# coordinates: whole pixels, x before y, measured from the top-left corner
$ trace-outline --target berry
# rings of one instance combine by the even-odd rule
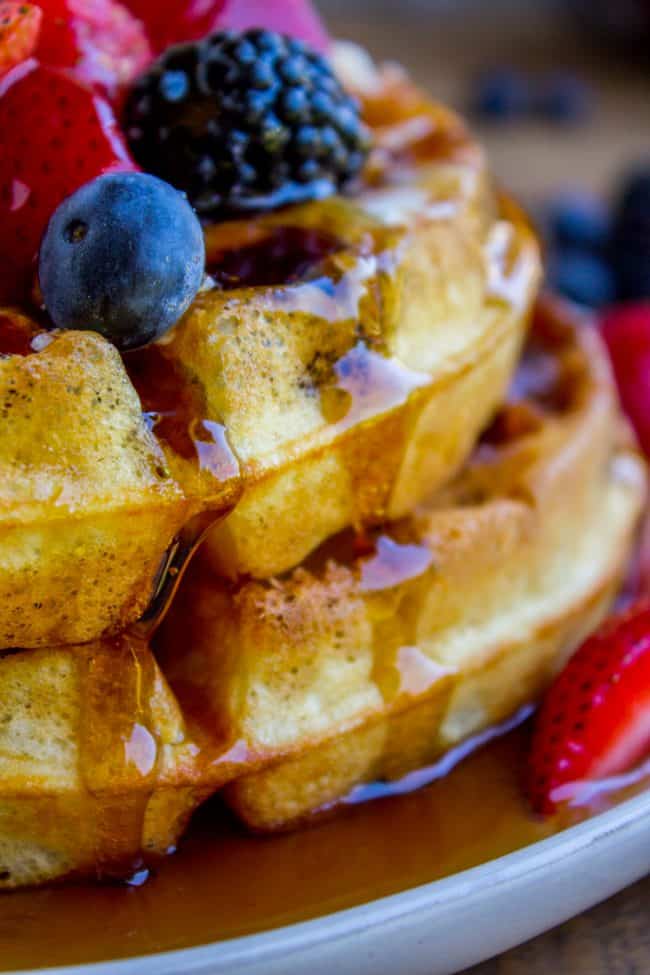
[[[184,196],[168,184],[146,173],[113,173],[100,177],[80,188],[59,206],[49,223],[40,252],[39,279],[46,308],[56,327],[98,331],[122,350],[143,345],[164,334],[188,308],[202,283],[205,261],[204,239],[199,222]]]
[[[552,813],[568,785],[588,779],[598,779],[618,773],[634,766],[650,750],[650,602],[638,604],[626,613],[611,619],[576,652],[549,690],[538,713],[532,742],[528,772],[528,793],[534,809],[541,813]]]
[[[311,0],[225,0],[223,8],[214,25],[215,29],[224,30],[244,31],[253,28],[261,28],[274,31],[303,41],[319,52],[326,52],[329,47],[329,36]]]
[[[523,117],[530,111],[531,97],[528,81],[518,72],[505,68],[501,68],[485,72],[477,78],[472,99],[471,110],[480,118],[492,121],[509,121]]]
[[[624,301],[650,297],[650,168],[646,165],[631,173],[625,181],[616,210],[611,245],[611,258],[616,277],[618,298]]]
[[[198,40],[215,31],[229,29],[241,31],[251,28],[271,29],[306,42],[318,51],[326,51],[329,45],[328,35],[310,0],[170,0],[163,4],[156,0],[126,0],[126,4],[145,24],[152,43],[158,54],[174,43]]]
[[[327,196],[346,186],[361,170],[369,148],[369,134],[360,119],[357,103],[345,93],[324,58],[300,42],[269,31],[253,30],[242,33],[217,33],[201,42],[171,47],[137,83],[126,105],[125,126],[133,154],[142,166],[186,192],[200,216],[211,219],[230,213],[274,208],[279,205]]]
[[[31,60],[13,69],[0,83],[0,132],[11,134],[0,156],[0,303],[21,302],[29,291],[39,244],[50,216],[64,198],[87,181],[104,172],[134,168],[109,104],[101,97],[63,71],[43,66]]]
[[[599,198],[587,192],[579,191],[561,193],[550,204],[548,216],[550,231],[555,243],[560,245],[584,249],[599,253],[606,249],[610,228],[610,219],[608,209]]]
[[[589,252],[571,248],[557,251],[549,262],[548,271],[548,282],[553,289],[576,303],[591,307],[598,308],[612,301],[614,296],[614,282],[611,270],[603,260]]]
[[[41,33],[36,55],[43,64],[71,69],[78,79],[96,88],[112,99],[150,64],[153,57],[143,26],[122,4],[113,0],[38,0],[44,15]]]
[[[602,322],[602,333],[609,351],[623,406],[631,420],[645,453],[650,457],[650,300],[633,304],[617,306],[605,313]]]
[[[544,80],[535,99],[535,109],[540,116],[553,122],[568,123],[583,122],[590,116],[592,108],[592,92],[590,87],[580,78],[572,74],[560,73],[551,75]]]
[[[42,18],[41,8],[31,4],[15,2],[0,2],[0,78],[15,66],[29,58],[37,44]]]

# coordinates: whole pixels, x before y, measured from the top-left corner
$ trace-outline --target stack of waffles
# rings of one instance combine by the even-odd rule
[[[174,848],[196,807],[217,791],[251,829],[287,829],[335,806],[364,782],[398,779],[536,699],[569,652],[606,612],[625,572],[645,491],[645,471],[620,412],[607,361],[597,336],[551,298],[537,299],[541,264],[536,240],[518,207],[493,189],[481,151],[456,115],[425,99],[395,68],[358,78],[344,64],[375,137],[375,149],[359,192],[205,228],[212,276],[180,323],[157,344],[123,355],[95,332],[47,333],[15,311],[0,318],[0,597],[0,886],[11,888],[73,876],[126,877]]]

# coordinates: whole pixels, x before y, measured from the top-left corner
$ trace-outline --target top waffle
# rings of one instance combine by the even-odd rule
[[[539,274],[538,249],[526,225],[491,189],[481,152],[454,115],[424,99],[402,76],[387,72],[364,98],[367,121],[374,129],[376,148],[358,195],[288,208],[254,221],[221,223],[206,230],[211,277],[182,321],[159,342],[123,356],[94,332],[45,333],[19,314],[0,319],[0,388],[2,392],[0,451],[0,648],[85,642],[139,620],[157,591],[166,592],[165,572],[176,572],[207,525],[219,522],[208,542],[212,565],[226,575],[270,576],[295,566],[324,539],[350,525],[361,526],[401,516],[457,470],[504,395],[518,352]]]

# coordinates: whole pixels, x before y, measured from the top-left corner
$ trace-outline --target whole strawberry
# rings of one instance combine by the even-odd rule
[[[96,88],[111,99],[115,99],[152,61],[152,52],[142,23],[122,4],[113,0],[38,0],[44,15],[35,55],[44,64],[71,69],[78,79]]]
[[[581,646],[550,688],[539,710],[534,731],[528,770],[528,793],[534,809],[542,814],[552,813],[561,799],[566,796],[566,786],[589,779],[603,778],[631,768],[650,752],[650,601],[642,601],[623,614],[612,618]]]
[[[42,20],[42,12],[40,7],[28,3],[12,2],[0,2],[0,78],[18,64],[30,57],[37,44]]]
[[[650,300],[614,306],[604,316],[602,322],[602,333],[609,351],[623,406],[633,424],[645,453],[650,457]]]
[[[0,83],[0,132],[12,135],[3,141],[0,165],[0,304],[20,302],[29,293],[34,273],[35,261],[43,233],[52,214],[62,200],[79,187],[100,174],[113,171],[136,169],[125,146],[110,105],[99,95],[63,70],[44,66],[32,59],[17,66]]]

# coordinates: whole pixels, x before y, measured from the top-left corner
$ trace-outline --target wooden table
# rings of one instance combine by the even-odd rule
[[[588,125],[570,128],[530,123],[505,127],[484,126],[478,129],[492,160],[494,170],[502,182],[530,202],[550,196],[560,187],[587,186],[606,195],[614,191],[623,168],[641,157],[650,161],[650,74],[648,68],[618,60],[587,42],[568,25],[557,4],[522,0],[438,0],[350,0],[321,0],[320,5],[338,36],[353,38],[367,45],[378,57],[400,59],[436,97],[463,109],[466,103],[469,77],[479,69],[493,65],[512,65],[533,75],[564,67],[578,72],[593,84],[597,111]],[[507,954],[471,970],[475,975],[650,975],[650,877],[593,910]]]

